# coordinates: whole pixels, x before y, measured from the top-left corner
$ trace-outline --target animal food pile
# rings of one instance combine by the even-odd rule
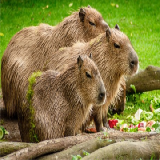
[[[135,115],[136,116],[129,116],[125,119],[127,120],[112,119],[108,120],[108,121],[110,128],[114,128],[121,131],[126,132],[155,132],[160,133],[160,108],[153,110],[153,112],[147,112],[140,109],[138,109]]]

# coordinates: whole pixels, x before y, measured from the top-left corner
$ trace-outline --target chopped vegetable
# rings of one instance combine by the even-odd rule
[[[115,127],[118,122],[118,120],[114,120],[116,119],[112,120],[108,120],[108,125],[109,123],[110,128],[114,128],[114,125]]]
[[[151,132],[151,128],[149,127],[147,127],[146,130],[147,132]]]
[[[138,120],[140,120],[140,115],[143,110],[142,109],[138,109],[136,113],[135,114],[135,118]]]
[[[148,120],[146,121],[152,120],[153,117],[153,113],[151,112],[142,111],[140,115],[140,119],[143,120]]]

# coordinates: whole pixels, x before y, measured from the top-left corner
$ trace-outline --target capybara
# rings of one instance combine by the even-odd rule
[[[79,54],[85,54],[89,55],[91,52],[94,61],[97,65],[103,79],[107,93],[107,100],[105,104],[101,107],[97,107],[93,108],[93,112],[92,113],[91,118],[93,117],[95,122],[97,131],[100,131],[102,127],[102,112],[103,114],[103,125],[106,126],[107,119],[108,107],[114,100],[118,93],[123,80],[125,75],[133,75],[137,70],[139,65],[138,62],[138,57],[130,41],[126,35],[119,30],[118,25],[115,25],[117,26],[113,29],[108,28],[108,30],[89,42],[85,43],[82,43],[78,42],[71,47],[63,48],[62,48],[51,57],[50,57],[47,66],[46,64],[46,69],[54,69],[58,71],[60,71],[64,68]]]
[[[44,68],[47,62],[48,56],[56,51],[61,47],[72,46],[72,44],[78,41],[82,41],[86,42],[94,38],[101,33],[105,32],[108,27],[108,25],[103,19],[100,13],[94,9],[89,6],[80,9],[79,11],[75,12],[70,16],[66,17],[63,21],[56,26],[52,26],[45,24],[41,24],[38,26],[34,26],[28,27],[23,29],[14,36],[11,40],[6,49],[2,58],[1,71],[1,79],[3,98],[5,106],[8,116],[13,116],[16,114],[17,98],[20,96],[16,93],[21,92],[18,90],[19,86],[23,87],[22,82],[23,84],[23,77],[19,73],[15,74],[23,64],[22,70],[24,71],[26,79],[30,76],[31,73]],[[15,82],[15,79],[19,79],[19,83]]]
[[[64,71],[60,73],[50,70],[43,72],[41,76],[37,78],[35,83],[33,86],[33,94],[31,98],[31,106],[33,110],[32,115],[25,117],[28,119],[24,119],[23,124],[24,127],[22,140],[27,142],[31,141],[36,141],[35,136],[40,141],[48,139],[52,139],[67,136],[74,136],[77,131],[82,125],[92,111],[92,105],[101,105],[105,103],[106,97],[106,93],[104,85],[98,69],[94,62],[86,55],[81,55],[70,64]],[[33,123],[35,126],[35,132],[32,131],[32,127]],[[29,107],[26,107],[26,113],[27,111]]]
[[[137,70],[138,66],[138,58],[136,53],[132,46],[132,45],[127,36],[119,30],[116,25],[116,28],[112,29],[108,28],[106,32],[101,34],[87,43],[83,42],[79,42],[75,43],[72,47],[60,48],[56,53],[52,54],[48,57],[48,61],[46,61],[45,70],[54,70],[58,72],[62,72],[66,67],[76,59],[79,54],[81,55],[85,54],[90,55],[88,54],[92,53],[92,58],[96,64],[99,70],[101,75],[104,82],[107,93],[107,100],[105,104],[101,107],[93,107],[93,111],[91,117],[93,117],[95,122],[97,131],[99,131],[102,127],[102,109],[103,111],[103,123],[105,124],[107,120],[106,117],[108,111],[108,107],[115,98],[117,94],[120,87],[121,79],[124,75],[130,75],[134,74]],[[31,75],[32,71],[32,67],[37,64],[25,64],[28,62],[21,60],[19,64],[15,64],[17,70],[9,70],[9,75],[13,73],[12,80],[13,84],[9,84],[14,86],[16,90],[14,92],[18,91],[15,99],[13,99],[17,106],[17,110],[19,126],[21,133],[22,138],[22,134],[26,134],[23,131],[23,125],[22,121],[23,121],[26,114],[23,110],[23,103],[25,103],[28,84],[28,75]],[[32,58],[36,60],[36,57],[33,53]]]

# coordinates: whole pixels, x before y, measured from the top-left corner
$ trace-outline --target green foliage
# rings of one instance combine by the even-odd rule
[[[154,127],[156,131],[158,133],[160,133],[160,124],[158,122],[153,125],[152,124],[153,129]]]
[[[82,156],[78,155],[74,156],[72,154],[72,160],[78,160],[82,159]],[[90,155],[90,153],[88,153],[88,152],[83,150],[83,155],[86,156]]]
[[[1,58],[9,42],[13,35],[25,27],[38,25],[41,23],[46,23],[52,25],[56,25],[69,15],[74,11],[83,6],[91,5],[91,7],[95,8],[101,13],[104,18],[104,20],[108,23],[110,27],[114,27],[116,23],[119,25],[122,31],[128,35],[134,47],[138,54],[140,62],[140,69],[144,69],[150,64],[157,66],[159,66],[160,52],[159,48],[160,40],[159,35],[160,31],[160,27],[158,22],[160,21],[160,13],[159,11],[160,1],[154,0],[137,1],[133,0],[113,0],[115,1],[109,0],[104,4],[104,0],[95,1],[85,0],[74,0],[70,1],[60,0],[47,0],[49,1],[41,0],[42,1],[34,0],[35,1],[22,0],[18,1],[14,0],[1,0],[0,3],[0,26],[4,26],[0,28],[0,56]],[[118,7],[115,6],[118,4]]]
[[[86,156],[87,156],[91,154],[86,151],[83,151],[83,155]]]
[[[156,66],[160,66],[160,48],[159,50],[160,39],[159,35],[160,31],[160,13],[159,11],[160,1],[154,0],[137,1],[133,0],[113,0],[115,1],[109,0],[105,4],[103,0],[96,1],[84,0],[76,0],[69,1],[62,0],[60,1],[56,0],[52,0],[44,1],[46,0],[37,1],[39,0],[30,1],[20,0],[22,1],[10,0],[1,0],[0,5],[0,27],[0,36],[0,60],[11,38],[19,31],[25,27],[32,26],[36,26],[42,23],[46,23],[50,25],[56,25],[72,12],[83,6],[87,6],[89,4],[100,12],[110,27],[114,27],[117,23],[123,32],[127,34],[133,45],[135,49],[138,54],[140,63],[140,69],[144,69],[151,64]],[[134,115],[138,108],[145,110],[146,112],[150,111],[149,106],[152,103],[154,109],[160,108],[160,97],[158,97],[157,94],[160,96],[160,91],[149,92],[141,94],[127,95],[127,101],[124,113],[117,117],[124,119],[129,115]],[[31,99],[33,93],[30,90],[28,94],[28,99]],[[159,115],[157,115],[158,120]],[[118,7],[115,6],[118,4]]]
[[[31,100],[33,96],[33,91],[32,87],[33,85],[36,81],[36,77],[41,76],[42,72],[35,72],[29,77],[28,82],[29,82],[27,94],[27,99],[30,104],[31,102]]]
[[[154,115],[154,120],[158,121],[159,119],[160,121],[160,108],[157,109],[153,111]]]
[[[151,128],[149,127],[147,127],[146,130],[147,132],[151,132]]]
[[[142,111],[140,115],[140,118],[143,122],[143,120],[148,121],[153,119],[153,113],[151,112]]]
[[[153,92],[148,92],[140,94],[138,93],[131,95],[127,95],[126,100],[127,98],[127,101],[125,105],[125,109],[123,113],[119,114],[121,115],[116,114],[112,116],[109,116],[110,119],[117,119],[122,120],[122,123],[118,123],[116,126],[117,129],[119,129],[121,125],[125,123],[129,124],[133,124],[135,125],[144,120],[145,121],[152,120],[159,121],[160,119],[160,108],[154,109],[153,114],[151,111],[149,106],[150,106],[151,103],[152,105],[156,103],[158,107],[159,101],[158,103],[160,92],[160,91],[151,91]],[[136,112],[139,108],[143,110],[143,111],[140,115],[140,121],[139,121],[136,119],[135,118],[135,114]]]
[[[128,123],[136,125],[140,123],[139,122],[134,116],[130,116],[130,115],[127,117]]]
[[[83,158],[79,155],[75,156],[72,156],[72,160],[79,160]]]
[[[29,105],[30,117],[29,116],[30,124],[30,132],[29,130],[30,138],[31,142],[39,142],[38,139],[37,135],[35,133],[34,128],[35,130],[34,117],[34,109],[32,105],[32,99],[34,92],[33,93],[33,88],[32,88],[33,86],[36,82],[36,78],[40,76],[41,76],[42,72],[35,72],[29,77],[28,82],[29,82],[28,86],[28,89],[26,97]]]
[[[160,108],[160,95],[159,95],[155,97],[152,97],[151,103],[154,109],[159,108]]]
[[[7,135],[10,133],[2,126],[0,126],[0,140],[2,140],[6,134]]]
[[[130,88],[132,88],[132,89],[136,94],[136,89],[134,84],[133,86],[131,83]]]
[[[106,136],[108,136],[108,132],[104,132],[104,136],[108,137]]]

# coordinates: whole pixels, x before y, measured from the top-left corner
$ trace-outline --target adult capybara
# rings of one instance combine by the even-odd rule
[[[97,107],[93,108],[92,116],[90,117],[93,117],[95,122],[97,131],[99,131],[102,127],[102,118],[101,116],[103,112],[103,122],[104,126],[108,126],[106,124],[107,120],[108,106],[113,102],[118,93],[123,80],[125,75],[130,75],[135,74],[138,68],[138,58],[136,53],[130,41],[126,35],[119,30],[118,25],[116,25],[115,29],[109,29],[104,33],[100,35],[94,39],[89,42],[85,43],[77,43],[72,47],[62,48],[51,57],[50,56],[47,66],[46,64],[46,69],[54,69],[58,71],[60,71],[64,69],[78,54],[85,54],[89,55],[91,52],[94,61],[97,65],[103,79],[107,93],[107,100],[105,105],[104,105],[100,108]]]
[[[102,109],[103,111],[103,123],[105,124],[107,120],[106,119],[109,104],[115,99],[115,97],[117,94],[120,87],[121,78],[125,75],[130,75],[134,74],[137,70],[138,66],[138,59],[137,55],[130,42],[127,36],[116,28],[114,29],[107,28],[109,29],[94,39],[86,43],[78,42],[71,47],[61,48],[56,53],[52,54],[48,57],[48,61],[46,62],[45,69],[48,70],[53,70],[61,72],[71,63],[77,59],[78,54],[82,55],[85,54],[90,55],[88,54],[92,53],[92,57],[94,61],[97,65],[103,79],[107,93],[107,100],[105,104],[101,107],[93,107],[93,111],[91,117],[93,117],[95,122],[97,131],[101,130],[102,124]],[[10,70],[9,74],[13,74],[12,82],[16,89],[14,92],[18,91],[15,99],[12,100],[17,104],[18,120],[19,126],[21,133],[21,135],[26,133],[23,131],[23,127],[25,128],[22,123],[26,114],[23,105],[26,100],[26,96],[28,85],[28,79],[29,71],[31,73],[31,69],[35,65],[26,65],[26,61],[21,61],[21,64],[16,67],[16,70]],[[33,59],[37,59],[36,58],[33,53]]]
[[[30,107],[26,107],[26,111],[28,114],[28,108],[33,108],[29,110],[33,110],[32,115],[27,115],[25,120],[20,123],[23,123],[24,128],[23,129],[22,140],[27,142],[39,140],[40,141],[48,139],[52,139],[67,136],[74,136],[77,131],[82,125],[85,121],[91,112],[93,105],[100,105],[104,104],[106,97],[106,93],[104,85],[98,69],[94,62],[86,55],[80,56],[71,63],[64,71],[60,73],[50,70],[43,72],[41,76],[37,78],[35,83],[33,86],[33,94],[29,105],[31,105]],[[35,127],[36,128],[32,128],[34,123]],[[33,139],[36,137],[38,139]]]
[[[44,68],[47,62],[48,56],[58,50],[59,48],[67,46],[72,46],[72,44],[78,41],[82,41],[86,42],[94,38],[101,33],[105,32],[108,27],[107,23],[103,19],[100,13],[96,11],[97,10],[89,6],[87,7],[81,8],[78,12],[74,12],[72,15],[66,18],[60,23],[56,26],[50,26],[46,24],[42,24],[38,26],[34,26],[23,29],[19,32],[13,37],[8,45],[7,49],[6,49],[2,58],[1,71],[1,78],[3,97],[5,107],[9,116],[16,114],[17,98],[20,96],[16,93],[21,92],[18,90],[19,86],[24,87],[21,85],[23,77],[19,74],[15,74],[23,64],[22,70],[24,71],[26,79],[30,76],[31,73]],[[20,80],[19,84],[15,81],[16,78]]]

